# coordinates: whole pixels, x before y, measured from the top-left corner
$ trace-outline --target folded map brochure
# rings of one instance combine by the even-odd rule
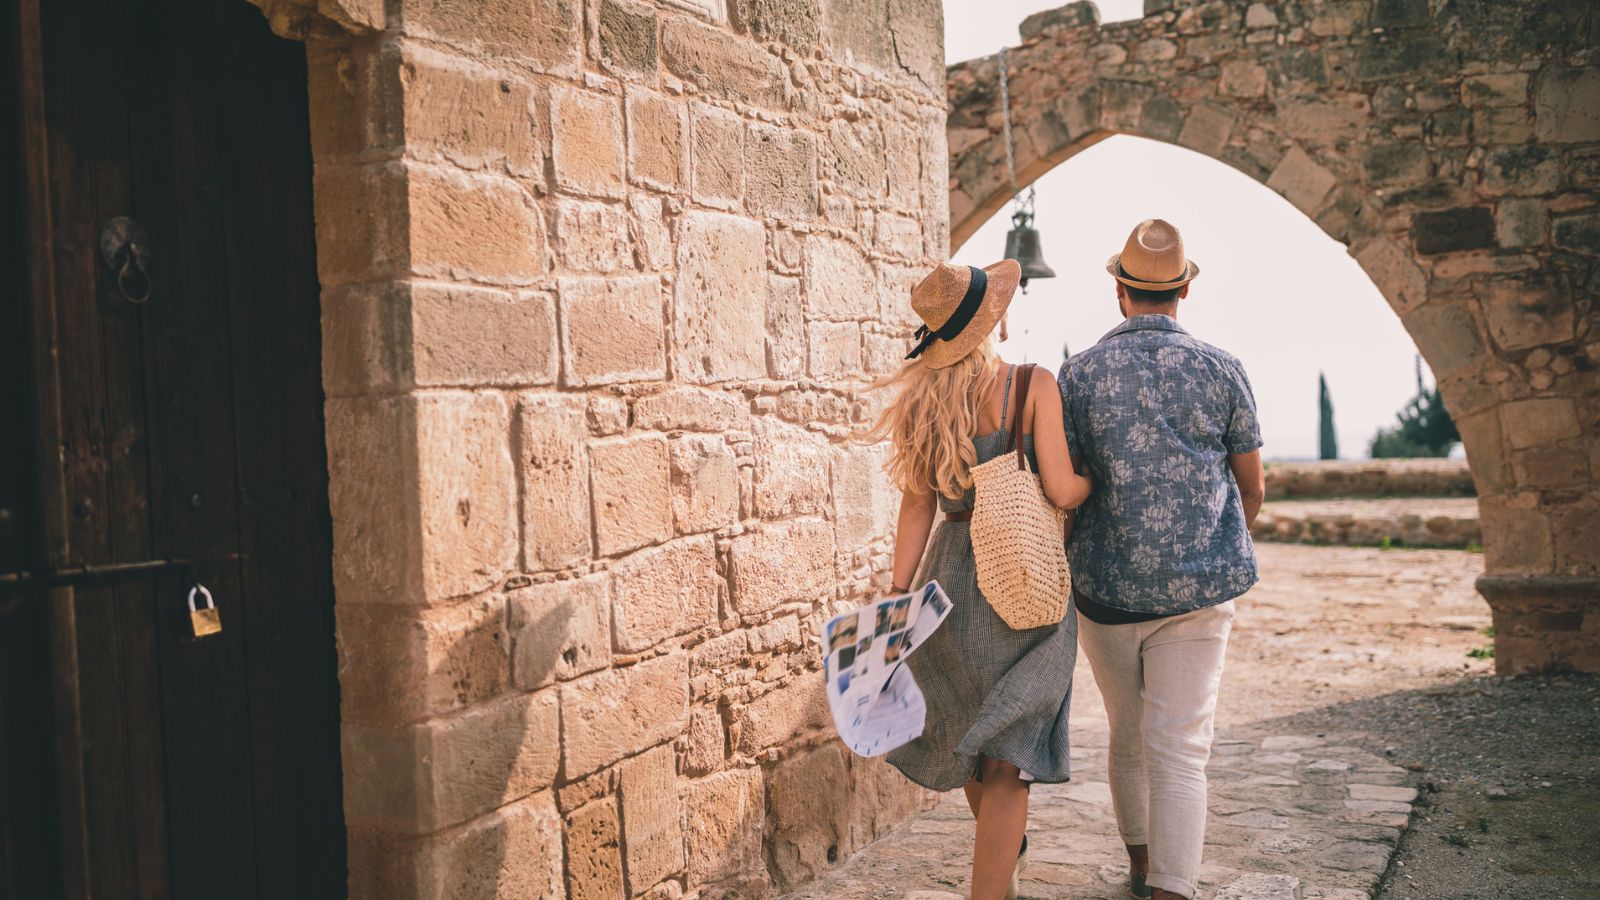
[[[915,739],[923,733],[927,707],[906,660],[944,621],[953,605],[937,581],[932,581],[910,593],[887,597],[828,620],[823,627],[824,670],[828,703],[839,735],[852,751],[864,757],[880,756]]]

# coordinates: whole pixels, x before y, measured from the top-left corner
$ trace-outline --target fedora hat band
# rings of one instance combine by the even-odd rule
[[[1179,275],[1174,278],[1157,281],[1129,272],[1119,261],[1117,267],[1122,276],[1131,280],[1154,284],[1177,284],[1185,281],[1188,275],[1188,269],[1187,265]]]
[[[959,335],[971,321],[982,304],[987,288],[987,273],[980,268],[969,266],[970,281],[962,300],[950,317],[936,329],[930,329],[926,323],[918,328],[914,336],[920,341],[904,358],[908,360],[917,358],[936,340],[949,341]]]

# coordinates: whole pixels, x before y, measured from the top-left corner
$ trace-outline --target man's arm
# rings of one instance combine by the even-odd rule
[[[1228,455],[1228,462],[1239,489],[1247,526],[1253,526],[1265,497],[1264,472],[1259,449],[1245,453]]]

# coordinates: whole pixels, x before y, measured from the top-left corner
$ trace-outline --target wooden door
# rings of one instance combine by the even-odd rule
[[[345,883],[337,689],[304,47],[272,36],[257,8],[240,0],[22,0],[5,8],[0,237],[7,257],[0,314],[0,683],[0,897],[287,898],[343,896]],[[193,637],[185,597],[197,583],[214,595],[224,629],[214,637]],[[128,217],[145,233],[143,264],[127,266],[130,254],[102,235],[113,218]]]

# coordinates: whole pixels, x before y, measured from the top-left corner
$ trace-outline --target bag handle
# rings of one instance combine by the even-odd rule
[[[1021,377],[1021,382],[1018,388],[1018,396],[1008,439],[1007,451],[1014,448],[1017,456],[1019,470],[1027,471],[1025,456],[1021,442],[1022,426],[1033,371],[1037,365],[1029,363],[1019,367],[1018,373]]]

